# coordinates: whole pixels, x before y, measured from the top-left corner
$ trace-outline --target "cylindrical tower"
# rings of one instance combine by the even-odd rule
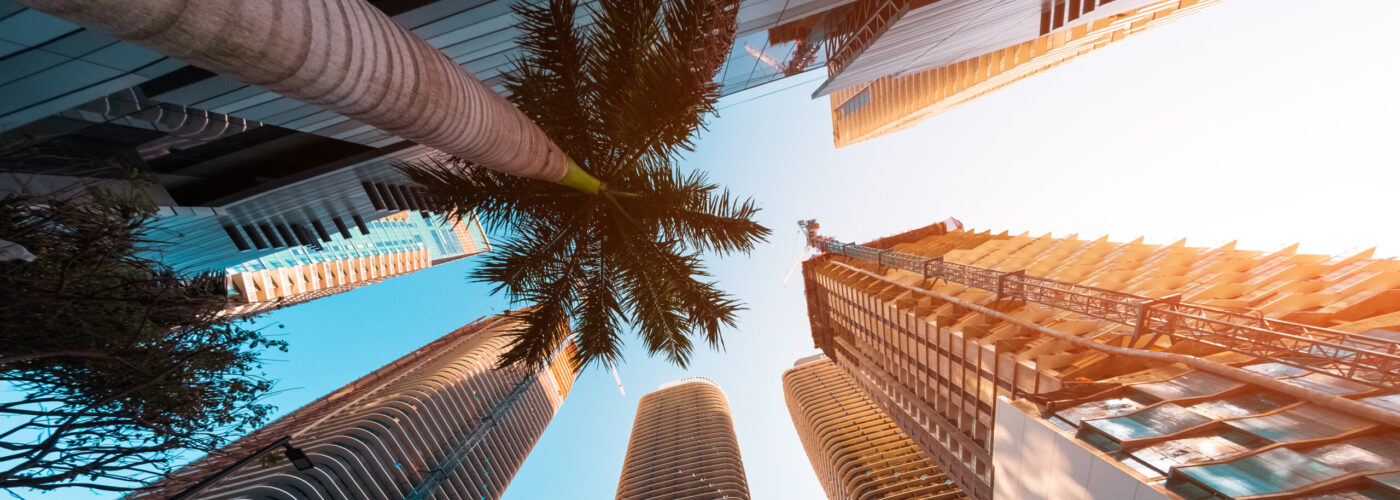
[[[674,500],[695,498],[745,500],[750,498],[727,398],[717,384],[707,378],[693,377],[664,384],[656,391],[646,395],[641,399],[634,424],[617,493],[617,500]]]
[[[782,377],[786,402],[797,431],[813,467],[829,499],[840,500],[895,498],[914,498],[934,500],[948,500],[966,497],[932,461],[833,363],[822,354],[799,359]]]

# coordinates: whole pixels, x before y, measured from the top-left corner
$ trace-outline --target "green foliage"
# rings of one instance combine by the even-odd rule
[[[460,159],[450,158],[399,166],[427,190],[442,212],[476,211],[487,226],[513,235],[495,247],[471,278],[496,284],[494,291],[535,306],[517,313],[524,321],[502,363],[536,364],[546,360],[559,341],[570,336],[577,342],[582,365],[620,358],[623,328],[634,329],[649,351],[685,367],[697,335],[713,348],[723,348],[722,329],[733,326],[742,305],[717,287],[702,263],[702,252],[724,255],[749,252],[771,232],[753,220],[759,209],[751,199],[738,199],[699,172],[681,173],[674,166],[677,155],[689,149],[719,96],[714,79],[732,42],[737,2],[730,0],[601,0],[587,31],[575,26],[579,6],[575,0],[553,0],[544,5],[518,7],[526,56],[506,80],[511,100],[571,156],[605,184],[603,192],[592,196],[564,186],[496,173]]]
[[[286,350],[285,342],[267,338],[217,314],[227,303],[222,274],[214,273],[185,276],[140,255],[154,244],[148,237],[154,213],[149,203],[94,190],[82,199],[8,197],[0,201],[0,238],[22,245],[38,257],[32,262],[0,261],[0,380],[23,397],[0,404],[0,488],[52,488],[75,486],[120,490],[133,488],[168,471],[172,460],[187,450],[213,450],[228,440],[260,426],[274,408],[256,402],[273,384],[261,376],[259,352],[267,348]]]

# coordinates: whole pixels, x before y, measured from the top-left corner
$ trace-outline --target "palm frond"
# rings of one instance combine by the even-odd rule
[[[658,20],[663,2],[651,0],[600,0],[593,27],[589,35],[590,44],[598,48],[597,56],[590,61],[587,69],[594,79],[594,90],[599,132],[608,138],[607,146],[610,152],[600,155],[597,174],[605,180],[610,180],[616,170],[625,168],[618,159],[637,149],[635,144],[644,140],[635,127],[637,116],[635,109],[641,100],[661,97],[643,95],[639,83],[651,69],[647,65],[652,48],[662,33]]]
[[[672,168],[652,168],[640,170],[633,186],[642,197],[625,201],[625,207],[639,217],[654,221],[664,237],[683,240],[689,248],[715,252],[722,256],[733,253],[748,253],[760,242],[765,241],[772,231],[753,220],[759,211],[753,199],[735,199],[728,190],[710,182],[703,172],[696,170],[683,175]]]
[[[502,334],[508,339],[507,350],[498,358],[497,367],[505,367],[518,364],[533,368],[537,368],[550,358],[556,348],[564,342],[570,334],[568,320],[569,314],[563,302],[541,302],[538,306],[510,313],[511,318],[520,320],[519,326]]]
[[[635,79],[632,98],[618,109],[618,115],[628,121],[626,149],[621,155],[624,162],[645,155],[669,158],[681,152],[692,150],[695,134],[704,127],[705,117],[712,112],[719,95],[715,77],[722,66],[732,41],[737,3],[731,0],[672,0],[665,3],[659,22],[663,33],[648,50],[642,72]]]
[[[677,253],[661,250],[662,246],[674,251],[676,247],[675,242],[658,243],[647,237],[634,235],[627,243],[631,251],[624,254],[618,261],[618,273],[624,294],[623,305],[631,318],[638,334],[649,353],[662,355],[670,362],[683,368],[687,366],[694,346],[689,338],[691,322],[686,316],[684,304],[676,292],[675,271],[676,267],[671,260],[678,257]]]
[[[519,237],[509,239],[499,243],[488,253],[482,257],[480,265],[471,271],[468,276],[471,281],[495,284],[490,293],[505,293],[508,299],[514,302],[529,300],[531,291],[547,284],[557,277],[558,268],[579,258],[576,254],[577,234],[569,225],[559,226],[540,221],[531,221],[519,229]],[[566,224],[579,224],[578,220],[564,222]]]
[[[439,159],[398,166],[408,177],[427,188],[436,212],[476,212],[491,231],[506,233],[469,277],[494,284],[493,292],[532,306],[517,314],[521,322],[501,363],[539,366],[568,338],[578,346],[578,365],[622,359],[622,332],[632,329],[648,351],[682,367],[689,363],[697,337],[715,349],[723,349],[722,331],[735,326],[743,305],[720,289],[704,267],[702,254],[749,252],[771,232],[753,220],[759,209],[752,199],[739,199],[698,171],[679,173],[674,166],[676,155],[691,148],[719,94],[714,80],[732,41],[737,0],[599,0],[591,29],[577,29],[578,0],[553,0],[518,8],[524,53],[505,80],[511,100],[567,152],[610,187],[600,195],[589,195],[549,183],[504,176],[459,159]]]
[[[497,172],[458,158],[431,156],[422,160],[410,162],[398,162],[393,165],[415,183],[426,188],[431,211],[439,213],[476,213],[488,231],[511,231],[530,221],[558,219],[577,205],[587,201],[583,195],[568,188],[551,183],[540,182]]]
[[[596,59],[596,50],[581,30],[574,25],[578,10],[577,0],[555,0],[539,4],[517,4],[513,8],[519,19],[522,35],[518,41],[526,56],[513,62],[514,69],[506,74],[505,86],[518,108],[537,123],[558,145],[574,158],[592,158],[602,139],[596,133],[593,81],[587,70],[588,62]]]
[[[574,303],[579,297],[578,281],[583,277],[584,265],[578,253],[572,253],[564,260],[540,259],[546,261],[543,267],[553,272],[552,280],[538,279],[533,286],[518,292],[517,296],[521,301],[534,305],[517,314],[522,324],[506,334],[510,340],[507,351],[500,357],[499,366],[506,366],[520,362],[534,369],[546,361],[554,351],[570,334],[569,321],[573,314]]]
[[[595,250],[589,256],[591,263],[586,267],[581,285],[582,295],[574,316],[574,334],[577,341],[581,368],[598,361],[621,361],[621,340],[620,331],[625,315],[619,296],[617,272],[611,257]]]

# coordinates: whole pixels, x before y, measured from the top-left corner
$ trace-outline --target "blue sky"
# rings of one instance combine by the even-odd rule
[[[749,256],[710,262],[723,287],[749,303],[738,328],[726,335],[727,351],[698,350],[689,370],[676,369],[630,343],[619,371],[628,393],[620,396],[608,371],[585,372],[506,493],[506,500],[613,498],[638,398],[662,383],[687,376],[708,376],[722,385],[729,398],[754,499],[823,499],[783,402],[780,375],[798,358],[813,352],[799,278],[781,286],[801,247],[795,220],[816,217],[826,234],[861,242],[955,216],[973,228],[1125,240],[1145,236],[1148,242],[1167,243],[1184,237],[1195,247],[1239,240],[1240,248],[1271,249],[1301,241],[1303,251],[1337,253],[1379,245],[1383,257],[1400,253],[1396,200],[1399,196],[1400,43],[1392,34],[1400,22],[1400,3],[1389,1],[1229,0],[1187,19],[1125,41],[972,102],[902,133],[834,151],[827,100],[808,99],[816,81],[774,93],[800,80],[790,80],[730,97],[683,167],[707,169],[714,180],[761,201],[760,220],[776,231],[770,243]],[[265,322],[281,321],[292,348],[268,368],[284,391],[271,400],[288,412],[470,321],[508,306],[481,286],[464,281],[474,261],[468,259],[274,313]],[[71,491],[49,497],[84,498],[87,492]]]

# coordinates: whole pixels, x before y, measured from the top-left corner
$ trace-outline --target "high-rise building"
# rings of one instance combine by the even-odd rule
[[[1253,498],[1310,498],[1376,500],[1400,497],[1400,394],[1323,376],[1277,362],[1241,364],[1245,371],[1284,383],[1286,387],[1307,388],[1302,397],[1179,365],[1167,365],[1016,401],[1000,398],[996,404],[996,431],[993,459],[997,473],[994,498],[1012,500],[1046,500],[1065,497],[1139,500]],[[1339,410],[1323,402],[1307,399],[1306,391],[1324,392],[1374,409],[1365,416]]]
[[[782,375],[785,398],[790,414],[813,468],[830,500],[847,500],[889,498],[915,498],[923,500],[948,500],[966,498],[960,490],[892,420],[855,385],[854,381],[824,355],[818,354],[800,359]]]
[[[1044,3],[1041,30],[1034,31],[1035,16],[1022,16],[1022,27],[990,37],[970,44],[943,44],[916,58],[901,51],[902,47],[893,44],[886,55],[869,52],[859,54],[857,61],[885,58],[890,61],[834,73],[823,93],[829,93],[835,145],[839,148],[909,128],[927,119],[1013,83],[1136,34],[1170,23],[1196,12],[1221,0],[1170,0],[1149,2],[1126,0],[1102,1],[1096,10],[1094,0],[1071,0],[1067,10],[1065,0]],[[1026,4],[1020,11],[1035,13],[1034,2],[977,2],[992,10],[991,3]],[[954,15],[937,12],[943,5],[957,2],[936,2],[926,15]],[[904,19],[919,19],[918,10],[911,10]],[[1000,29],[1002,25],[977,27],[981,29]],[[1053,12],[1055,24],[1048,24]]]
[[[185,64],[152,51],[5,0],[0,0],[0,105],[0,194],[28,188],[48,192],[77,184],[111,184],[138,176],[152,181],[141,190],[160,207],[159,233],[173,243],[158,256],[167,264],[183,270],[220,270],[296,248],[332,243],[332,232],[350,240],[354,229],[368,235],[367,222],[405,210],[422,210],[421,194],[390,162],[421,159],[436,152],[315,106]],[[497,92],[504,92],[504,74],[522,53],[516,41],[520,32],[509,0],[368,0],[395,21],[440,50]],[[735,43],[717,80],[726,95],[819,66],[818,40],[799,51],[796,43],[768,41],[767,30],[791,19],[823,12],[852,0],[746,0],[739,5]],[[801,64],[785,62],[795,53]]]
[[[471,213],[466,217],[442,217],[424,213],[405,211],[366,223],[370,232],[358,238],[346,238],[337,232],[311,246],[299,246],[237,265],[227,270],[231,304],[223,313],[234,316],[249,316],[331,295],[488,251],[490,247],[478,220]]]
[[[812,97],[830,96],[835,145],[841,147],[897,131],[1011,83],[1147,29],[1179,19],[1220,0],[859,0],[788,20],[769,30],[770,42],[793,45],[793,64],[820,51],[811,65],[824,65],[828,76]]]
[[[1234,242],[1214,248],[1189,247],[1184,240],[1167,245],[1043,236],[968,231],[954,219],[859,246],[817,236],[811,222],[810,242],[827,253],[803,263],[813,341],[922,449],[972,497],[986,500],[1003,480],[1029,485],[1030,468],[1013,473],[995,466],[997,454],[1018,453],[1028,460],[1051,451],[1032,441],[1004,440],[1000,398],[1012,401],[1054,393],[1062,400],[1132,383],[1131,373],[1183,362],[1231,380],[1230,389],[1246,392],[1253,386],[1328,405],[1339,411],[1387,426],[1360,426],[1370,431],[1393,432],[1400,421],[1394,407],[1376,413],[1381,401],[1359,406],[1354,399],[1391,395],[1400,379],[1400,261],[1372,258],[1372,250],[1337,256],[1298,254],[1296,245],[1268,252],[1235,249]],[[1290,414],[1267,423],[1280,429],[1302,422]],[[1192,400],[1158,395],[1158,399],[1189,406]],[[1112,470],[1129,470],[1130,462],[1116,462]],[[1216,420],[1190,417],[1186,420],[1206,425]],[[1168,486],[1152,482],[1150,489],[1162,493]],[[1146,407],[1158,401],[1139,397],[1137,403]],[[1301,397],[1287,383],[1306,389]]]
[[[703,377],[692,377],[660,385],[659,389],[642,397],[634,422],[616,498],[620,500],[677,500],[693,498],[747,500],[750,496],[727,398],[715,382]]]
[[[138,499],[197,498],[446,498],[497,499],[501,495],[567,396],[577,375],[574,344],[562,344],[548,363],[536,371],[519,366],[496,369],[496,362],[510,340],[501,335],[517,321],[505,315],[476,321],[441,338],[364,377],[281,418],[222,449],[176,472],[173,476],[131,496]],[[293,449],[282,451],[284,442]]]
[[[258,126],[273,126],[376,148],[399,142],[389,134],[280,95],[201,70],[132,43],[121,41],[23,6],[11,0],[0,0],[0,88],[7,97],[0,105],[0,133],[18,129],[73,132],[83,120],[90,126],[108,122],[137,128],[170,130],[172,111],[205,117],[217,123],[231,123],[242,132],[244,119]],[[367,0],[390,17],[464,67],[489,87],[504,93],[504,75],[523,53],[517,42],[520,29],[508,0]],[[743,0],[738,7],[736,38],[724,68],[716,78],[725,96],[821,65],[820,39],[802,50],[797,43],[769,40],[767,30],[792,20],[818,14],[854,0]],[[147,106],[110,108],[83,105],[111,94],[134,90]],[[37,122],[65,113],[74,121]],[[212,128],[199,128],[205,137],[218,136]],[[192,123],[180,119],[186,132],[193,130]],[[579,26],[588,26],[591,18],[582,15]],[[164,117],[150,107],[166,106]],[[579,2],[586,8],[598,8],[594,2]],[[794,54],[807,54],[796,59],[802,64],[792,64]],[[145,124],[125,122],[128,117]],[[158,142],[145,150],[155,152]]]

